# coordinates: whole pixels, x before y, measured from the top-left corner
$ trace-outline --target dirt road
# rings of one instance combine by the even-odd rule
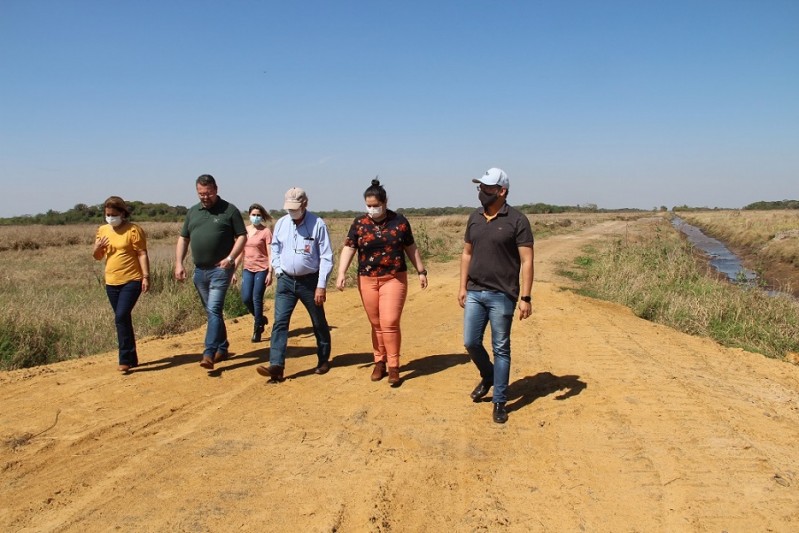
[[[799,367],[694,338],[636,318],[626,308],[574,295],[555,274],[557,260],[575,256],[583,243],[611,232],[629,231],[624,222],[612,222],[569,236],[537,242],[533,318],[514,324],[510,420],[505,426],[492,423],[490,403],[473,404],[468,396],[478,377],[461,344],[462,312],[457,303],[458,264],[429,265],[431,286],[425,291],[412,287],[403,318],[403,386],[371,382],[369,329],[355,288],[330,293],[328,308],[333,338],[334,368],[325,376],[314,375],[313,337],[301,308],[294,316],[285,384],[269,385],[254,370],[266,356],[268,343],[250,344],[250,319],[228,322],[234,357],[209,373],[198,366],[203,331],[139,343],[143,365],[129,376],[116,375],[115,353],[0,375],[0,530],[5,531],[699,531],[799,531]]]

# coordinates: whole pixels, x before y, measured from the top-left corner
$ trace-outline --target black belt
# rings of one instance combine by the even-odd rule
[[[318,271],[316,272],[311,273],[302,275],[291,275],[284,271],[281,275],[284,275],[294,280],[300,280],[313,277],[318,277]]]

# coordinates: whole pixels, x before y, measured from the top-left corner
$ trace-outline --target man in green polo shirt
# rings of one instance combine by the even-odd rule
[[[200,202],[188,210],[176,247],[175,278],[180,282],[188,277],[183,265],[190,244],[195,267],[193,281],[206,311],[208,319],[204,351],[200,365],[207,369],[213,369],[215,364],[228,356],[229,346],[223,314],[224,300],[235,269],[235,259],[243,250],[246,240],[246,231],[240,211],[232,204],[219,197],[216,181],[211,175],[205,174],[197,178],[196,187]]]

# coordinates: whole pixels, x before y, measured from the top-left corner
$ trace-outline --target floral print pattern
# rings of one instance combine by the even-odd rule
[[[354,220],[346,237],[345,246],[357,249],[358,261],[358,275],[363,276],[383,276],[407,271],[405,259],[405,248],[415,243],[410,224],[404,216],[388,209],[385,218],[378,223],[373,220],[367,215],[362,215]]]

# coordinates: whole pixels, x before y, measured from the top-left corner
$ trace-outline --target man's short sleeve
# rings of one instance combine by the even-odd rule
[[[534,237],[529,220],[525,214],[521,213],[518,221],[516,233],[516,242],[517,246],[532,246],[534,242]]]
[[[233,212],[231,215],[231,219],[235,237],[246,235],[246,230],[241,213],[237,208],[233,207]]]
[[[464,236],[464,242],[467,243],[471,244],[472,243],[472,239],[470,233],[470,229],[472,225],[472,221],[474,216],[474,212],[469,215],[469,216],[467,220],[465,233]]]
[[[183,225],[180,232],[180,236],[184,238],[189,239],[190,237],[189,225],[190,211],[188,211],[185,216]]]

